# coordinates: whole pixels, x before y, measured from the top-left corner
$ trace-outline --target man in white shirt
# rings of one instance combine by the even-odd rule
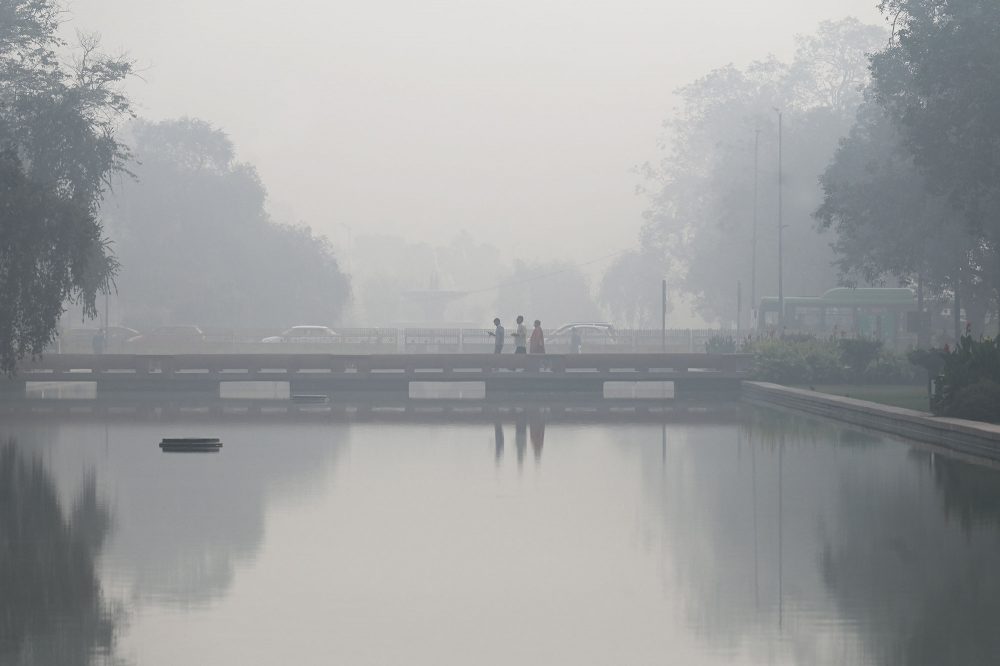
[[[488,333],[491,337],[495,337],[494,354],[498,354],[502,353],[504,342],[504,336],[505,330],[499,318],[494,319],[495,330]]]
[[[513,335],[515,342],[515,354],[527,354],[527,330],[524,324],[524,319],[523,315],[519,315],[516,320],[516,329]]]

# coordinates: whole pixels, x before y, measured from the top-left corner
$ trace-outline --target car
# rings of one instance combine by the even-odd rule
[[[201,329],[194,325],[170,325],[154,328],[151,332],[135,336],[127,340],[127,344],[135,351],[143,352],[162,353],[190,352],[195,350],[204,342],[205,336]]]
[[[301,344],[322,343],[329,343],[336,342],[340,336],[330,328],[324,326],[304,325],[294,326],[277,336],[270,336],[262,339],[262,343],[297,343]]]
[[[130,339],[129,342],[136,342],[142,340],[169,339],[180,338],[200,340],[204,338],[204,334],[199,327],[192,325],[169,325],[155,328],[150,333],[138,335]]]
[[[124,349],[127,341],[140,333],[133,329],[121,326],[110,326],[106,329],[93,327],[64,329],[60,334],[56,348],[63,353],[88,353],[95,352],[99,349],[105,353],[121,353]]]
[[[562,344],[568,345],[572,353],[579,353],[584,345],[592,351],[598,351],[602,348],[616,343],[616,331],[612,324],[605,322],[572,322],[559,327],[548,336],[549,341],[557,345]]]

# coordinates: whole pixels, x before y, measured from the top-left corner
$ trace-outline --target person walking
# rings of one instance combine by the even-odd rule
[[[504,343],[505,330],[499,318],[495,318],[493,321],[496,330],[487,332],[489,335],[495,338],[494,349],[494,354],[501,354]]]
[[[516,320],[516,329],[514,334],[515,342],[515,354],[527,354],[527,332],[523,315],[519,315]]]
[[[529,350],[531,354],[541,354],[545,353],[544,336],[541,326],[540,320],[534,320],[534,326],[529,343]]]

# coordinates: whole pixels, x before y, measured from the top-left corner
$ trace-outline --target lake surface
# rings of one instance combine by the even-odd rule
[[[513,410],[490,418],[342,419],[25,415],[0,421],[0,664],[350,664],[355,665],[666,664],[995,664],[1000,658],[1000,474],[896,440],[777,410],[732,406],[663,414],[664,421],[559,417]],[[220,454],[164,454],[156,447],[162,436],[220,436],[226,445]]]

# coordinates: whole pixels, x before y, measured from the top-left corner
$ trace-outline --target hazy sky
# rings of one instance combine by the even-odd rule
[[[790,57],[794,34],[811,32],[819,21],[851,15],[881,24],[874,0],[718,0],[714,2],[625,0],[368,0],[353,2],[306,0],[287,3],[259,0],[75,0],[69,5],[73,28],[102,32],[106,49],[130,51],[145,72],[131,87],[139,114],[155,120],[187,115],[205,119],[229,132],[242,158],[256,164],[271,195],[271,209],[280,219],[305,221],[343,247],[351,234],[390,233],[441,243],[463,228],[514,255],[585,261],[634,245],[645,201],[635,193],[634,165],[657,158],[657,141],[676,88],[718,66],[745,63],[770,53]]]

